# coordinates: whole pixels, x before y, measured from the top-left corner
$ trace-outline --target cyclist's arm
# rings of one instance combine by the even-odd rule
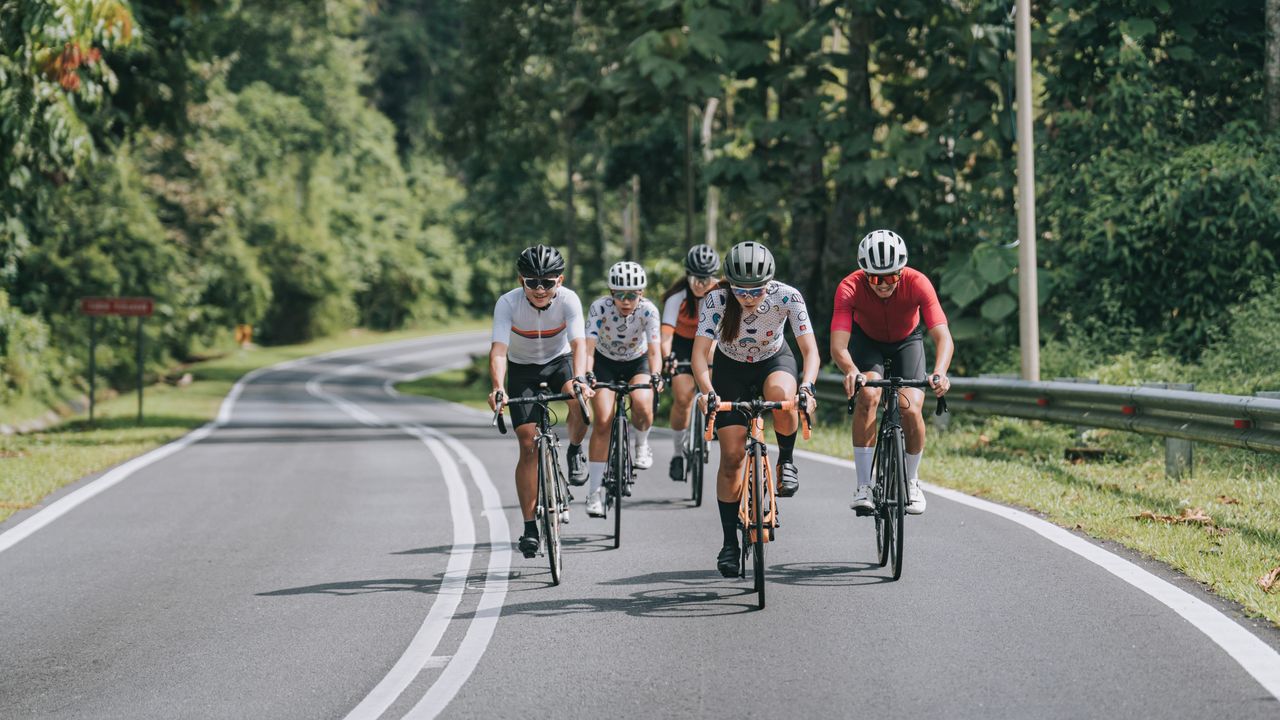
[[[935,360],[934,369],[932,374],[941,376],[943,380],[941,388],[935,388],[935,393],[940,396],[948,390],[950,385],[947,375],[954,351],[954,342],[949,330],[948,325],[944,323],[929,329],[929,334],[935,345]]]
[[[797,337],[796,340],[803,358],[802,385],[811,385],[816,382],[820,370],[821,360],[815,335],[811,332]]]
[[[830,354],[833,361],[844,375],[856,374],[858,370],[848,349],[851,334],[850,330],[832,330],[830,340]]]
[[[693,375],[699,391],[705,394],[712,392],[711,376],[709,359],[712,346],[714,341],[707,337],[699,336],[694,339],[694,345],[691,360]]]
[[[661,328],[660,352],[662,357],[666,357],[670,355],[672,346],[675,329],[673,326],[663,324]]]
[[[575,375],[584,375],[593,372],[594,366],[594,358],[597,341],[594,337],[589,335],[586,339],[586,352],[585,373],[577,373],[575,368]]]
[[[492,342],[489,357],[489,364],[492,388],[489,397],[490,409],[496,409],[494,394],[501,389],[505,395],[504,383],[507,367],[507,343]]]

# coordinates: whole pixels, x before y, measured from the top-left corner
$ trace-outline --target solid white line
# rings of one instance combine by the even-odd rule
[[[462,458],[473,481],[481,493],[484,515],[489,523],[490,555],[485,587],[467,632],[458,649],[441,674],[417,704],[405,715],[406,719],[435,718],[457,694],[478,665],[495,631],[507,593],[511,553],[510,529],[498,490],[478,457],[468,448],[456,439],[434,428],[424,427],[425,432],[441,439]]]
[[[451,621],[465,591],[476,538],[475,529],[470,512],[469,496],[457,464],[441,442],[415,426],[401,426],[402,430],[419,438],[429,449],[441,468],[448,491],[453,529],[453,544],[445,573],[434,602],[417,633],[395,665],[361,702],[346,715],[346,720],[373,720],[387,710],[422,671],[429,666],[439,667],[442,661],[434,653]]]
[[[1218,645],[1274,697],[1280,701],[1280,654],[1242,626],[1203,601],[1132,563],[1053,524],[1024,512],[928,483],[920,483],[930,492],[961,504],[993,514],[1023,526],[1053,543],[1090,561],[1173,610]],[[851,461],[796,449],[796,455],[852,470],[855,464]]]

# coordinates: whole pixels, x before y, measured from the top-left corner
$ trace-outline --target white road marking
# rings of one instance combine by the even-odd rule
[[[1219,646],[1274,697],[1280,701],[1280,653],[1221,612],[1194,596],[1132,563],[1051,523],[1021,511],[928,483],[920,483],[929,492],[967,506],[987,512],[1023,526],[1051,542],[1097,565],[1176,612]],[[852,461],[796,449],[799,456],[852,470],[855,465]]]

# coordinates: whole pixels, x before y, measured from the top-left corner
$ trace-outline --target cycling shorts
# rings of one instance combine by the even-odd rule
[[[564,354],[544,364],[530,364],[508,363],[507,388],[512,397],[532,397],[540,391],[539,383],[547,383],[547,393],[560,393],[573,376],[572,371],[571,354]],[[538,422],[542,419],[543,407],[533,404],[508,406],[513,427]]]
[[[874,372],[884,377],[886,360],[891,362],[893,375],[911,380],[925,379],[925,363],[922,325],[918,324],[906,338],[897,342],[881,342],[868,337],[855,322],[851,330],[851,336],[849,348],[855,365],[863,373]]]
[[[633,360],[625,361],[614,360],[596,351],[594,355],[593,374],[597,380],[607,382],[623,382],[630,383],[632,378],[640,374],[649,374],[650,371],[647,354]]]
[[[715,351],[712,378],[713,388],[720,401],[746,401],[761,397],[766,379],[771,373],[781,371],[797,377],[797,366],[795,357],[788,345],[784,343],[780,351],[768,359],[754,363],[738,362],[721,353],[719,349]],[[734,411],[716,413],[714,425],[718,428],[735,425],[747,427],[749,419],[745,414]]]

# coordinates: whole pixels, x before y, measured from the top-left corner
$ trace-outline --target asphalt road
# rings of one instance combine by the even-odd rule
[[[625,515],[622,549],[612,550],[611,521],[587,519],[579,501],[566,534],[565,582],[551,588],[545,562],[511,552],[520,525],[511,475],[516,450],[513,436],[500,436],[483,414],[443,402],[396,396],[390,382],[458,362],[488,346],[483,332],[423,339],[317,358],[257,374],[225,406],[221,421],[163,455],[83,481],[0,525],[0,718],[748,717],[1133,718],[1280,718],[1280,635],[1152,563],[1121,556],[1020,513],[942,492],[930,494],[928,514],[908,519],[904,576],[895,583],[875,563],[871,523],[847,510],[851,470],[802,456],[801,492],[782,503],[782,526],[768,556],[769,607],[758,612],[749,581],[723,580],[713,568],[720,534],[713,502],[693,509],[686,486],[666,479],[670,437],[654,433],[655,467],[642,473]]]

